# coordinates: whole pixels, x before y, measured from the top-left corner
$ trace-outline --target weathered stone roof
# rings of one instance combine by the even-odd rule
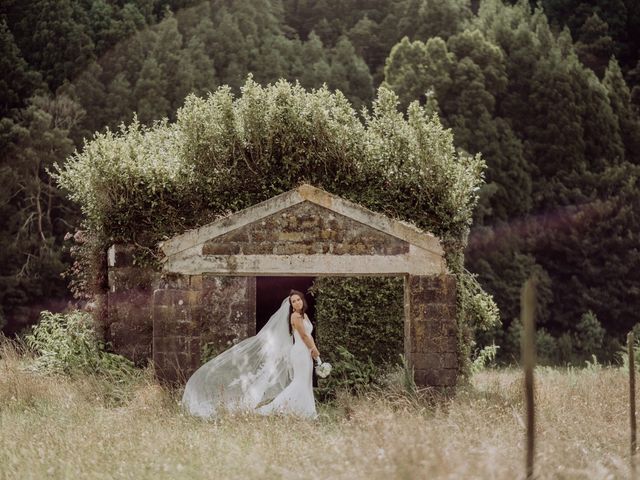
[[[355,274],[416,273],[445,273],[444,252],[437,237],[410,224],[390,218],[308,184],[304,184],[292,190],[198,228],[188,231],[162,243],[161,248],[165,255],[165,270],[186,273],[232,270],[237,273],[285,274],[288,268],[302,269],[310,274],[330,273],[345,274],[351,271]],[[314,219],[312,228],[304,231],[304,225],[292,227],[281,219],[288,215]],[[327,235],[334,233],[328,223],[318,224],[318,217],[330,217],[338,219],[330,225],[340,225],[335,228],[349,231],[348,239],[342,231],[338,242]],[[256,246],[256,239],[260,236],[265,244]],[[283,225],[291,229],[287,232],[278,230]],[[291,257],[288,262],[282,259],[283,255]],[[278,231],[277,239],[272,233]],[[270,250],[270,242],[275,246]]]

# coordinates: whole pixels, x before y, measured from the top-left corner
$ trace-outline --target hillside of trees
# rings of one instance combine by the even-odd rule
[[[399,94],[401,109],[416,99],[453,131],[457,148],[473,154],[480,152],[489,166],[466,253],[466,264],[500,306],[502,327],[478,334],[478,347],[495,342],[504,361],[517,358],[519,329],[519,288],[532,273],[539,277],[538,346],[542,361],[558,363],[588,359],[594,351],[601,360],[612,360],[625,333],[640,323],[640,187],[640,22],[640,4],[634,0],[545,0],[538,2],[490,0],[262,0],[250,1],[214,0],[6,0],[0,3],[0,216],[0,324],[9,335],[34,322],[42,309],[61,309],[72,299],[69,287],[71,264],[70,249],[79,238],[80,214],[59,189],[49,173],[98,131],[115,130],[136,118],[145,125],[166,117],[172,121],[188,93],[203,95],[226,83],[237,93],[249,74],[262,85],[284,78],[311,89],[324,85],[341,91],[358,110],[369,109],[377,88],[383,84]]]

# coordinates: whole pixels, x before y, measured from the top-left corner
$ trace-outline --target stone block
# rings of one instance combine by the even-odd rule
[[[179,309],[169,306],[156,306],[153,311],[153,335],[161,337],[175,335],[197,335],[202,330],[201,317],[202,307],[195,307],[191,309]]]
[[[242,250],[243,254],[248,255],[268,255],[273,253],[274,248],[274,244],[270,242],[266,241],[262,243],[249,243],[242,246]]]
[[[412,365],[415,370],[427,370],[438,369],[442,367],[442,355],[437,353],[412,353],[411,357],[412,361]]]
[[[440,386],[452,387],[456,385],[458,377],[458,372],[457,368],[446,368],[438,371],[438,380]]]
[[[418,303],[422,302],[426,304],[436,304],[455,305],[456,299],[456,288],[455,277],[452,275],[445,274],[434,276],[409,276],[409,289],[412,300]]]
[[[186,275],[179,274],[173,273],[167,273],[163,274],[156,289],[183,290],[188,289],[190,284],[190,277]]]
[[[330,249],[329,244],[325,242],[326,243],[324,243],[317,242],[313,244],[313,249],[311,253],[318,254],[325,254],[329,253]]]
[[[278,232],[277,237],[277,242],[299,242],[304,240],[304,233],[299,231],[292,232]]]
[[[449,305],[445,304],[431,303],[427,303],[424,307],[424,313],[425,317],[429,319],[440,320],[447,319],[451,318],[451,314]]]
[[[273,250],[273,254],[278,255],[285,255],[308,254],[314,254],[315,249],[313,244],[306,244],[299,242],[295,243],[282,243],[275,245]]]
[[[151,342],[133,342],[118,346],[118,349],[114,348],[114,352],[132,361],[136,366],[141,367],[146,365],[152,356]]]
[[[447,387],[455,386],[457,381],[457,369],[451,369],[439,368],[441,369],[419,370],[415,370],[414,378],[416,383],[418,386]]]
[[[242,243],[249,242],[249,236],[247,228],[240,228],[224,235],[224,241],[232,243]]]
[[[417,351],[422,351],[427,349],[424,346],[429,336],[424,324],[411,323],[408,330],[408,335],[409,336],[405,335],[405,349],[412,352]]]
[[[259,229],[254,229],[256,230],[252,230],[250,234],[250,238],[249,242],[252,243],[261,243],[266,242],[270,240],[270,237],[269,232]]]
[[[174,335],[176,336],[155,337],[153,343],[153,348],[154,352],[160,353],[166,356],[177,355],[185,355],[190,356],[195,354],[199,356],[201,349],[200,345],[201,341],[200,336],[180,335]]]
[[[447,352],[441,354],[441,366],[446,369],[452,369],[456,370],[458,367],[458,358],[457,353],[453,352]]]
[[[176,307],[175,313],[178,313],[182,310],[200,305],[203,295],[202,290],[184,290],[162,289],[160,290],[156,290],[153,295],[153,302],[155,306]]]
[[[458,350],[458,341],[456,336],[448,336],[444,338],[442,346],[442,350],[445,352],[451,352],[456,353]]]
[[[202,255],[232,255],[239,254],[241,250],[240,245],[236,243],[226,242],[206,242],[202,248]]]
[[[409,253],[409,243],[405,242],[399,242],[395,243],[386,245],[381,249],[381,253],[388,255],[400,255]]]
[[[203,282],[202,275],[192,275],[190,276],[189,277],[189,287],[192,289],[197,290],[201,290],[202,288]]]
[[[110,268],[107,273],[108,281],[108,290],[112,293],[125,292],[129,290],[153,290],[160,280],[160,274],[150,269],[135,267],[123,267],[121,268]]]

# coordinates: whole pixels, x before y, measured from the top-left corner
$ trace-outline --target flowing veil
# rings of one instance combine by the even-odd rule
[[[214,416],[221,408],[228,411],[251,410],[265,400],[272,399],[286,387],[290,380],[292,368],[290,360],[290,352],[293,342],[289,332],[289,319],[290,305],[288,296],[265,325],[257,334],[242,341],[204,364],[191,376],[186,385],[182,399],[182,403],[191,414],[204,417]]]

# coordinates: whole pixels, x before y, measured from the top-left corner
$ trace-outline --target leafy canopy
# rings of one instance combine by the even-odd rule
[[[264,88],[249,78],[236,99],[228,87],[221,87],[205,98],[190,95],[179,112],[175,123],[163,121],[146,128],[135,121],[116,132],[99,133],[63,165],[55,167],[58,182],[82,208],[88,229],[108,241],[135,242],[150,247],[163,238],[200,225],[222,215],[245,208],[307,182],[390,216],[412,222],[442,238],[449,251],[462,251],[486,165],[479,156],[470,156],[455,150],[451,131],[443,128],[437,116],[430,116],[416,103],[410,105],[406,119],[397,109],[398,97],[390,90],[381,88],[370,112],[364,110],[360,118],[341,92],[331,92],[326,88],[309,91],[283,80]]]

